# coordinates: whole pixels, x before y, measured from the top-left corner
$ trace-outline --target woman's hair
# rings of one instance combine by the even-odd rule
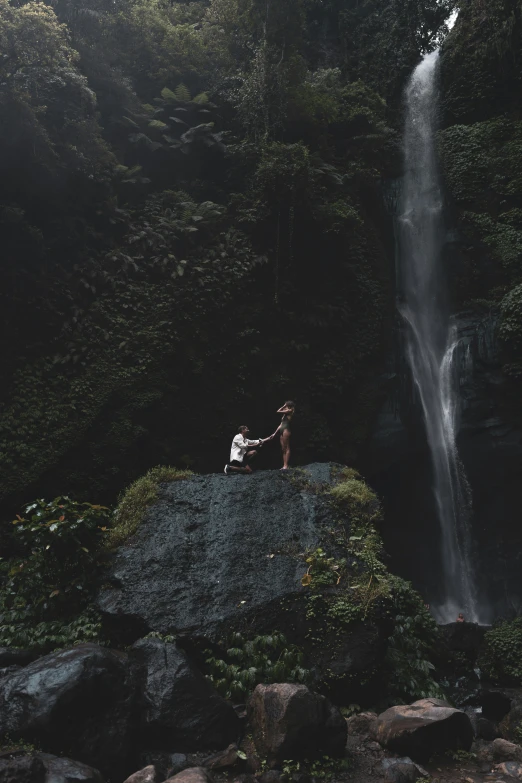
[[[290,407],[295,409],[295,404],[294,402],[289,400],[290,401],[286,401],[285,404],[286,407]]]

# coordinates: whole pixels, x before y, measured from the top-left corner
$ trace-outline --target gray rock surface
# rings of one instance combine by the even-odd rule
[[[159,783],[161,778],[158,774],[154,765],[150,765],[134,773],[127,778],[123,783]]]
[[[41,758],[36,754],[23,754],[18,753],[11,756],[0,758],[0,783],[46,783],[46,769]]]
[[[249,476],[227,476],[223,474],[200,476],[163,486],[157,503],[150,509],[134,537],[118,550],[108,580],[112,586],[103,590],[99,597],[99,607],[108,620],[117,623],[121,617],[139,620],[151,630],[167,633],[215,635],[223,625],[247,616],[255,616],[260,623],[275,610],[280,611],[281,601],[294,598],[302,593],[301,579],[307,567],[294,555],[318,544],[320,535],[319,526],[328,514],[326,503],[314,493],[300,489],[292,475],[285,475],[278,471],[262,471]],[[293,474],[296,479],[305,476],[315,482],[330,482],[332,468],[328,463],[305,466],[306,473]]]
[[[103,779],[99,771],[83,763],[64,757],[59,757],[45,753],[25,753],[21,751],[16,751],[11,755],[7,755],[0,758],[0,783],[103,783]]]
[[[281,762],[287,759],[311,759],[320,755],[343,756],[345,751],[347,736],[346,721],[338,710],[323,696],[310,691],[306,686],[283,683],[277,683],[269,685],[258,685],[254,691],[249,704],[249,717],[256,748],[261,757],[267,758],[269,762]]]
[[[211,783],[212,777],[208,771],[202,767],[193,767],[188,769],[187,769],[180,772],[175,776],[168,779],[167,783],[190,783]]]
[[[400,758],[387,758],[382,761],[382,766],[384,773],[384,777],[387,783],[414,783],[423,778],[428,779],[430,776],[428,772],[419,765],[414,762],[408,757],[402,757]]]
[[[127,766],[132,764],[135,699],[135,685],[127,654],[102,648],[93,644],[85,644],[45,656],[14,673],[0,679],[0,718],[1,736],[33,742],[56,754],[66,753],[87,764],[93,764],[107,775],[118,779],[124,776]]]
[[[522,780],[522,764],[514,761],[506,762],[500,764],[495,767],[495,770],[499,773],[506,776],[510,779],[518,780]]]
[[[408,705],[394,706],[378,716],[375,728],[376,739],[382,746],[395,753],[408,755],[415,761],[423,763],[429,760],[432,755],[458,749],[469,750],[473,741],[473,729],[468,716],[462,711],[452,708],[445,702],[435,699],[423,699]]]
[[[146,746],[184,751],[221,749],[237,739],[240,727],[239,720],[232,706],[220,697],[203,674],[192,666],[184,653],[173,643],[166,643],[154,637],[137,641],[131,649],[131,656],[138,663],[140,671],[140,692],[142,696],[142,706],[140,710],[141,740]]]
[[[63,757],[58,757],[48,754],[40,753],[39,756],[43,761],[46,771],[45,783],[103,783],[103,779],[101,774],[98,770],[80,762]]]
[[[522,747],[514,743],[501,738],[496,738],[491,744],[491,750],[494,759],[498,761],[515,761],[522,762]]]

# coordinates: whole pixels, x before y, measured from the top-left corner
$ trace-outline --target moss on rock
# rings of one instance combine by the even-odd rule
[[[112,548],[119,546],[135,533],[148,507],[154,504],[158,497],[158,492],[160,484],[186,479],[193,475],[191,471],[178,469],[168,466],[157,466],[135,481],[121,496],[114,515],[114,523],[107,537],[107,545]]]

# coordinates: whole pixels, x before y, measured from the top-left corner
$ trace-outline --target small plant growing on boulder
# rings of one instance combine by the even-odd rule
[[[107,538],[107,543],[110,548],[114,548],[124,543],[138,528],[148,507],[152,505],[158,498],[158,489],[161,484],[186,479],[193,475],[192,471],[179,469],[167,466],[158,466],[148,471],[145,475],[137,479],[121,496],[114,515],[114,519],[112,527]]]
[[[259,683],[286,682],[295,682],[304,683],[308,677],[308,671],[302,667],[303,654],[297,646],[288,644],[283,634],[278,633],[246,639],[239,633],[233,633],[223,645],[223,658],[220,658],[208,651],[209,655],[205,662],[208,669],[207,677],[222,696],[228,699],[245,699]]]

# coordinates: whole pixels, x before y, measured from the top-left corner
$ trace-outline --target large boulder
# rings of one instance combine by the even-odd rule
[[[0,755],[0,783],[103,783],[103,779],[99,771],[85,764],[63,757],[58,757],[44,753],[26,753],[17,751],[13,753]]]
[[[41,758],[34,754],[24,754],[21,753],[12,755],[0,757],[0,783],[46,783],[46,768]]]
[[[313,758],[323,754],[340,757],[344,755],[347,738],[346,721],[338,710],[323,696],[310,691],[306,686],[285,683],[267,685],[258,685],[254,691],[249,704],[249,715],[254,739],[258,753],[270,761],[279,762],[289,759]]]
[[[192,634],[212,636],[242,615],[270,615],[284,600],[302,593],[301,580],[307,565],[295,558],[295,552],[316,546],[320,540],[319,522],[326,512],[321,498],[310,492],[303,492],[279,471],[262,471],[249,476],[206,475],[163,485],[158,502],[149,509],[135,535],[117,551],[108,581],[113,585],[100,591],[99,606],[106,618],[118,625],[122,617],[139,618],[149,629],[163,633]],[[307,467],[314,480],[330,481],[330,465]]]
[[[335,471],[342,466],[316,463],[285,475],[279,471],[260,471],[249,476],[216,474],[195,477],[160,486],[158,500],[147,512],[136,533],[116,551],[97,603],[113,633],[128,645],[149,631],[175,635],[186,643],[203,638],[218,641],[234,630],[265,635],[283,627],[289,642],[297,644],[308,653],[307,665],[319,679],[327,672],[333,673],[338,689],[343,676],[348,680],[354,672],[378,667],[385,653],[384,625],[368,622],[352,623],[346,633],[338,634],[338,627],[332,627],[325,636],[323,645],[310,644],[310,623],[306,618],[307,588],[300,583],[307,568],[302,553],[316,548],[332,524],[332,509],[328,498],[322,490],[335,481]]]
[[[142,703],[140,714],[142,741],[146,746],[181,751],[221,749],[237,739],[240,727],[239,720],[232,706],[221,698],[201,672],[192,666],[184,653],[173,643],[166,643],[156,638],[145,638],[132,645],[131,656],[139,663]]]
[[[14,740],[23,738],[43,747],[53,753],[65,753],[102,770],[106,775],[121,778],[133,761],[133,729],[136,723],[135,677],[126,654],[103,648],[93,644],[85,644],[45,656],[22,669],[0,680],[0,734]]]
[[[99,771],[90,766],[68,758],[55,756],[43,753],[39,755],[43,762],[46,770],[46,774],[45,783],[103,783],[103,778]]]
[[[377,741],[392,752],[409,756],[416,762],[427,762],[432,755],[450,750],[462,749],[468,751],[472,744],[474,735],[470,719],[464,712],[450,707],[447,703],[437,699],[423,699],[408,705],[394,706],[378,716],[374,729]]]
[[[174,776],[168,779],[167,783],[212,783],[212,779],[208,771],[202,767],[194,767],[187,769],[180,772]]]

